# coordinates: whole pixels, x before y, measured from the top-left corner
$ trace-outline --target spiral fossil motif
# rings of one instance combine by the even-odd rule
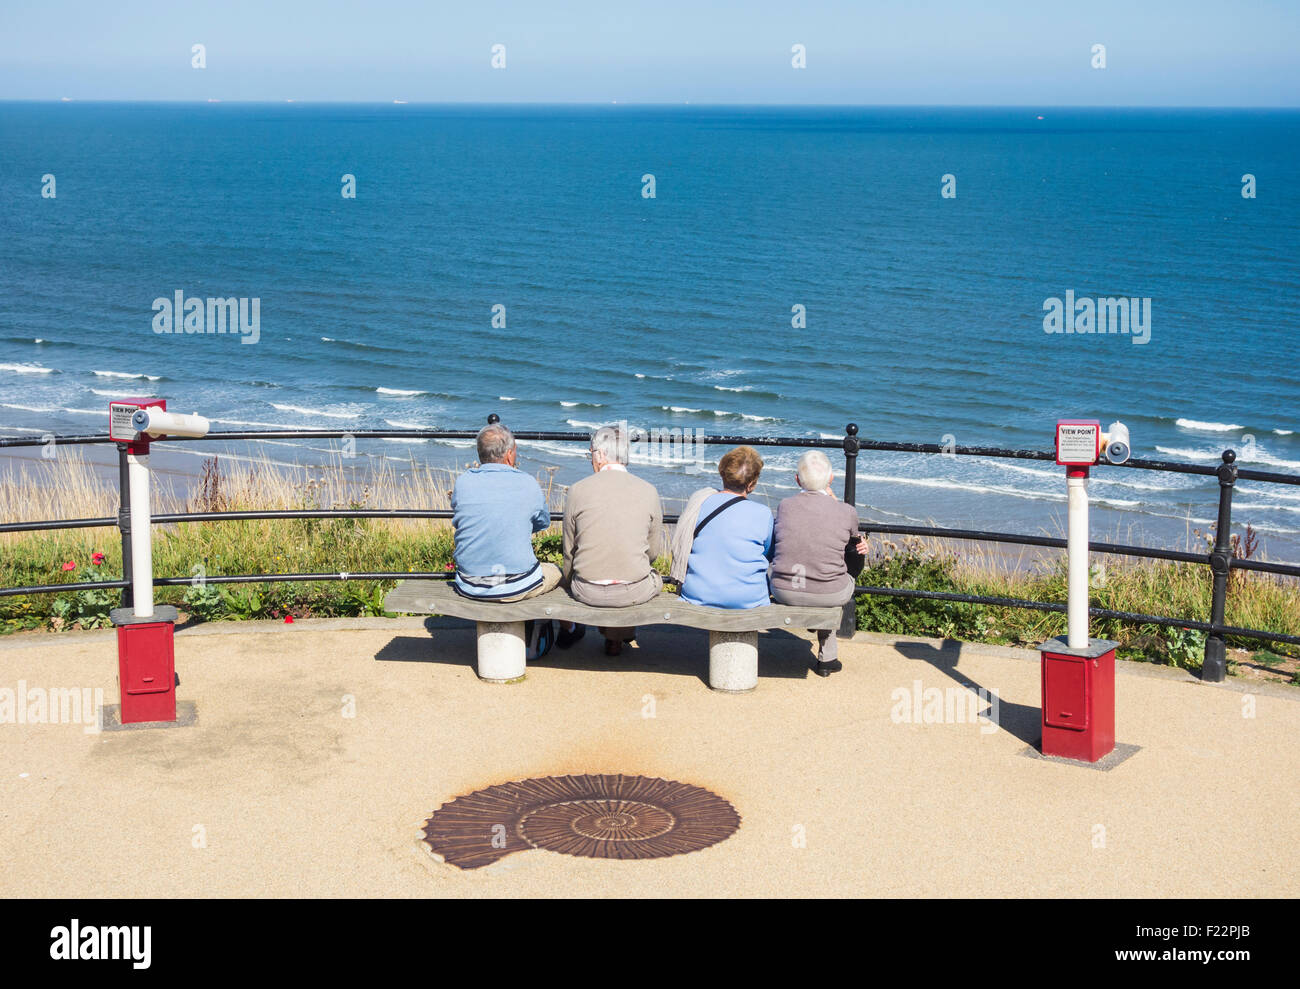
[[[629,859],[658,858],[695,851],[722,842],[739,828],[740,817],[728,801],[701,787],[657,778],[617,775],[583,775],[530,779],[497,785],[456,798],[435,811],[425,824],[424,840],[438,857],[465,870],[486,866],[515,851],[536,847],[582,857]]]

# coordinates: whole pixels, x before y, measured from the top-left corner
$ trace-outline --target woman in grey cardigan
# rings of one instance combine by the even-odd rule
[[[775,520],[773,561],[771,571],[772,596],[778,603],[795,606],[827,607],[845,604],[852,599],[855,582],[845,555],[865,557],[868,542],[858,531],[859,520],[855,508],[837,499],[832,490],[833,472],[828,458],[817,449],[804,454],[799,461],[796,476],[801,492],[782,501],[778,507]],[[819,652],[815,672],[823,677],[843,669],[838,657],[834,630],[817,630]]]

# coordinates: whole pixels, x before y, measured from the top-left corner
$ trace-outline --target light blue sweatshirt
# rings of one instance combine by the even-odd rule
[[[727,608],[746,608],[763,606],[769,603],[768,569],[773,547],[773,517],[771,511],[761,503],[746,499],[727,509],[710,521],[692,544],[686,575],[681,587],[681,598],[690,603]],[[720,506],[737,496],[725,491],[708,497],[700,507],[698,519],[702,521]]]
[[[519,594],[538,586],[543,580],[531,541],[532,534],[549,527],[550,517],[541,488],[535,478],[513,467],[500,463],[488,463],[466,471],[458,477],[452,496],[456,573],[453,584],[460,593],[479,598],[496,598]]]

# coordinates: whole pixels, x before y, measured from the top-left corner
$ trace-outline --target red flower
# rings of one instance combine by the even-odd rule
[[[284,623],[289,624],[294,623],[294,618],[290,615],[286,615],[284,618]]]
[[[444,566],[444,571],[450,571],[454,570],[454,563],[449,563]]]
[[[76,566],[75,561],[70,561],[65,562],[62,566],[62,570],[66,572],[75,570]]]
[[[96,552],[92,554],[92,563],[96,566],[102,565],[105,559],[105,555],[101,552]]]

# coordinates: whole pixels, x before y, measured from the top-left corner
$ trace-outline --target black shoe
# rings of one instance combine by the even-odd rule
[[[584,637],[586,630],[586,626],[582,624],[576,624],[572,630],[561,630],[556,639],[556,646],[561,649],[568,649],[578,642]]]
[[[837,672],[842,671],[842,663],[837,659],[828,663],[819,660],[813,667],[813,672],[822,677],[828,677]]]
[[[605,639],[605,655],[608,657],[616,657],[621,655],[623,642],[615,639]]]

